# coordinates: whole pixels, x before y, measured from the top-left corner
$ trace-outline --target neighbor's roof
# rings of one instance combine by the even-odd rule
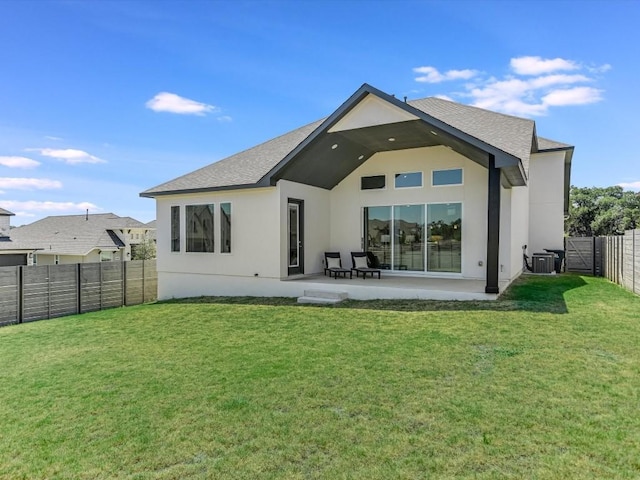
[[[0,215],[7,216],[14,216],[15,214],[11,212],[0,207]]]
[[[39,249],[39,248],[30,243],[20,242],[15,241],[9,237],[0,237],[0,254],[13,253],[25,253],[32,252]]]
[[[94,249],[115,250],[124,246],[122,240],[115,234],[114,230],[124,230],[134,228],[148,229],[147,225],[130,217],[120,217],[112,213],[102,214],[55,216],[50,216],[28,225],[22,226],[11,230],[10,235],[12,240],[22,244],[27,243],[40,247],[44,253],[71,255],[85,255]]]
[[[152,197],[163,194],[209,190],[233,189],[256,186],[287,157],[312,135],[318,134],[317,129],[327,119],[322,119],[244,151],[142,192],[141,196]],[[527,175],[530,155],[537,147],[535,125],[533,120],[506,115],[437,98],[427,98],[406,102],[408,106],[416,109],[466,135],[519,160],[522,167],[523,175]],[[389,100],[399,103],[395,98],[391,100],[387,94],[381,94]],[[375,94],[376,90],[366,85],[360,88],[366,87]],[[545,146],[552,142],[542,139]]]

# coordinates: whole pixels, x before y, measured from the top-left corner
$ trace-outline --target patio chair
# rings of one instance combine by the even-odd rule
[[[324,275],[326,276],[328,271],[330,277],[337,279],[340,274],[345,278],[348,273],[351,279],[352,277],[352,271],[349,269],[343,268],[341,262],[341,256],[339,252],[325,252],[324,256],[325,258],[325,262]]]
[[[367,274],[371,274],[372,278],[376,273],[379,280],[381,277],[381,270],[375,266],[377,263],[377,257],[370,252],[351,252],[353,267],[351,270],[356,272],[357,278],[361,274],[363,275],[363,279],[366,279]]]

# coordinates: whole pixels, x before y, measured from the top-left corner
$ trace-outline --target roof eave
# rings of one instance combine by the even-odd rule
[[[193,194],[214,192],[218,191],[235,190],[258,188],[262,188],[271,186],[268,182],[264,182],[262,179],[257,182],[252,184],[245,184],[231,185],[212,187],[208,187],[189,189],[170,190],[154,192],[152,191],[146,191],[139,194],[140,197],[147,198],[153,198],[174,195]]]

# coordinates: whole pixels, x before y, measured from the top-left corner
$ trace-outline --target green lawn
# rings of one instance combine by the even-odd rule
[[[60,478],[64,479],[301,478],[346,479],[483,478],[640,478],[640,299],[603,279],[564,275],[524,278],[498,302],[349,302],[339,307],[302,307],[283,299],[203,299],[138,306],[0,328],[0,479]]]

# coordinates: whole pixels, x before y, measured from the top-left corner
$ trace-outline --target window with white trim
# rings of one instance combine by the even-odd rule
[[[395,174],[395,188],[413,188],[422,187],[423,183],[423,179],[422,172],[406,172],[404,173],[399,173]]]
[[[203,204],[199,205],[186,205],[186,252],[214,253],[214,204]]]
[[[454,169],[432,170],[432,186],[442,186],[463,185],[463,171],[461,168]]]
[[[221,242],[220,251],[222,253],[231,253],[231,203],[220,203],[220,244]]]
[[[386,179],[385,175],[375,175],[373,176],[365,176],[361,177],[361,190],[367,190],[386,189]]]

